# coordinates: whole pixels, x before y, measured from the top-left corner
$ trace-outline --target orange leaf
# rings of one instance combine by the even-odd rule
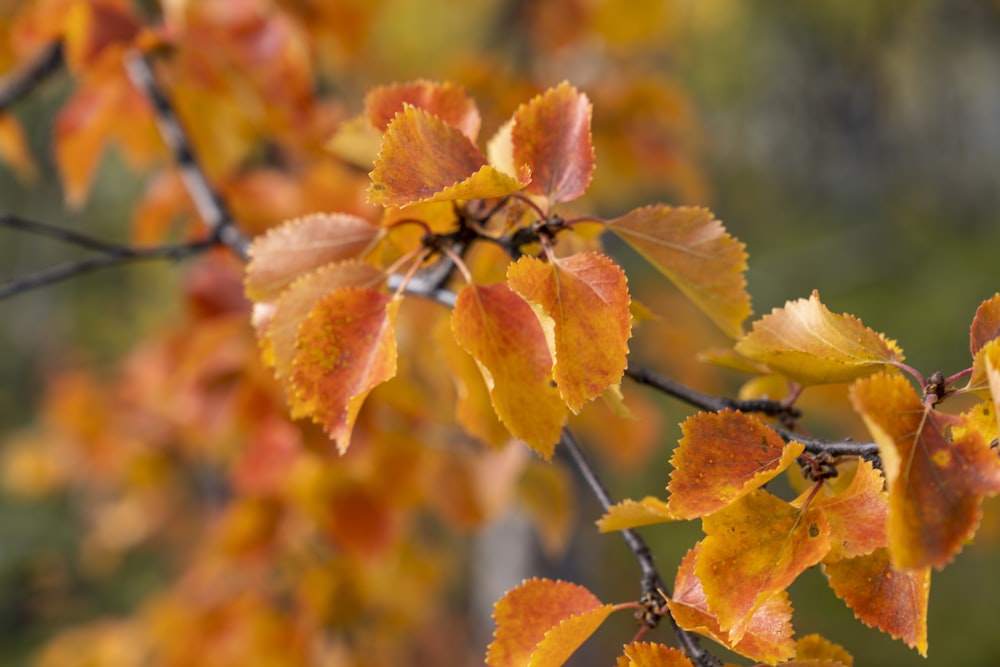
[[[729,410],[718,413],[699,413],[687,419],[682,425],[683,436],[670,461],[675,469],[670,476],[668,506],[675,517],[688,519],[706,516],[723,508],[763,485],[789,467],[805,448],[801,443],[785,443],[778,435],[755,416]]]
[[[457,341],[477,362],[488,387],[494,411],[513,435],[521,439],[547,459],[551,456],[567,417],[567,410],[552,380],[552,361],[546,341],[546,335],[528,304],[504,283],[487,286],[469,285],[459,293],[452,315],[452,327]]]
[[[288,221],[255,238],[249,250],[250,259],[245,280],[245,286],[248,297],[255,301],[272,301],[291,283],[305,274],[328,263],[357,257],[372,245],[380,231],[378,227],[359,217],[345,213],[325,214],[316,213]]]
[[[877,628],[917,649],[922,656],[927,654],[927,611],[930,583],[930,568],[910,569],[898,569],[893,566],[888,550],[883,548],[868,555],[823,565],[832,589],[854,612],[856,617],[868,626]]]
[[[623,651],[624,655],[619,658],[619,665],[625,667],[693,667],[691,661],[679,650],[660,644],[645,642],[634,642],[625,646]]]
[[[588,590],[573,583],[533,578],[510,590],[495,604],[493,617],[497,625],[493,641],[488,648],[486,663],[492,667],[506,667],[514,665],[560,665],[595,630],[611,611],[611,605],[604,605]],[[542,651],[545,658],[556,660],[561,657],[562,661],[542,662],[535,651]],[[570,620],[568,625],[559,625]]]
[[[508,285],[531,305],[540,321],[554,327],[550,350],[554,359],[553,376],[568,407],[574,412],[622,378],[627,362],[628,347],[627,342],[631,334],[630,302],[624,271],[607,256],[596,253],[581,253],[548,262],[526,256],[508,268]]]
[[[487,164],[486,159],[476,146],[460,130],[428,112],[408,105],[389,125],[383,137],[382,147],[372,172],[369,199],[371,203],[386,206],[404,206],[420,201],[439,200],[436,196],[447,197],[445,190],[465,181],[478,172]],[[501,196],[490,189],[499,181],[492,177],[486,179],[487,193],[473,195],[473,187],[462,188],[462,195],[466,198]]]
[[[792,608],[786,591],[780,590],[766,598],[750,619],[745,633],[735,645],[729,638],[729,633],[723,632],[718,619],[709,607],[702,585],[695,572],[696,563],[700,555],[701,546],[700,542],[684,556],[674,582],[674,596],[668,602],[672,616],[680,627],[709,637],[730,649],[752,659],[772,663],[794,656],[793,631],[791,622]]]
[[[323,425],[324,429],[337,443],[338,450],[342,453],[348,449],[352,429],[364,399],[375,386],[393,377],[396,372],[396,341],[394,327],[400,300],[370,289],[350,287],[337,290],[320,300],[300,327],[290,383],[292,390],[289,400],[293,416],[297,418],[306,416]]]
[[[553,558],[564,555],[575,527],[576,511],[576,499],[573,478],[565,467],[556,463],[548,463],[533,459],[528,462],[517,484],[517,496],[520,506],[534,525],[542,548],[547,556]],[[518,448],[520,452],[525,452],[524,448]]]
[[[72,7],[65,18],[63,38],[67,64],[72,71],[78,73],[98,59],[107,48],[116,45],[127,45],[139,33],[140,25],[127,11],[125,7],[118,7],[96,2],[76,2]]]
[[[639,208],[608,223],[608,229],[618,235],[666,276],[726,334],[735,339],[743,333],[742,322],[751,315],[750,298],[745,288],[746,253],[743,244],[728,234],[721,223],[707,209],[692,207],[672,207],[659,205]]]
[[[847,667],[853,667],[853,656],[842,647],[828,640],[817,634],[811,634],[801,637],[796,643],[796,660],[806,660],[827,661],[826,664],[835,663]]]
[[[982,496],[1000,493],[1000,460],[977,429],[965,428],[955,440],[949,440],[948,430],[965,424],[963,418],[938,412],[925,407],[905,377],[881,374],[855,383],[850,392],[852,402],[878,443],[889,490],[888,537],[894,565],[903,568],[944,567],[974,533],[981,515]]]
[[[772,369],[801,384],[808,385],[848,381],[871,374],[904,357],[895,342],[864,326],[860,320],[849,314],[837,315],[831,312],[821,303],[818,292],[814,291],[810,298],[787,302],[784,308],[776,309],[753,324],[752,330],[734,346],[737,352],[756,361],[764,363]]]
[[[278,378],[286,381],[293,375],[293,364],[297,350],[297,341],[300,327],[321,299],[339,289],[347,287],[373,288],[384,279],[382,272],[370,265],[353,260],[326,265],[301,277],[283,292],[275,303],[273,311],[264,330],[265,360],[272,365]]]
[[[832,497],[817,496],[813,501],[813,507],[822,510],[830,526],[831,532],[831,550],[823,561],[830,562],[844,558],[851,558],[870,553],[876,549],[887,545],[888,539],[886,529],[888,513],[888,497],[884,489],[884,478],[868,461],[860,460],[855,475],[847,489]]]
[[[666,503],[659,499],[652,496],[648,496],[639,501],[627,499],[610,507],[602,518],[596,522],[601,532],[609,532],[669,521],[679,519],[671,511]]]
[[[986,356],[993,353],[985,351],[993,345],[994,350],[999,343],[995,342],[1000,336],[1000,293],[988,300],[983,302],[977,310],[970,332],[970,347],[973,358],[973,372],[965,389],[983,394],[990,384],[987,378],[987,367]],[[999,399],[997,392],[993,390],[993,396]],[[997,365],[995,356],[994,367]]]
[[[526,189],[528,193],[546,196],[550,203],[569,201],[579,197],[587,190],[594,168],[594,156],[590,130],[592,107],[587,97],[568,83],[564,82],[518,108],[514,115],[514,124],[511,129],[514,164],[528,166],[532,179]]]
[[[15,117],[7,113],[0,112],[0,159],[14,170],[20,180],[24,182],[32,182],[38,177],[38,169],[32,156],[21,125]]]
[[[830,528],[822,512],[814,508],[800,510],[759,488],[718,512],[703,519],[704,540],[701,555],[696,562],[696,573],[704,588],[709,607],[718,617],[721,630],[728,631],[731,642],[738,643],[748,629],[753,616],[769,597],[790,585],[801,572],[820,561],[830,549],[829,536]]]
[[[385,131],[396,115],[404,110],[406,106],[412,106],[427,111],[446,123],[457,128],[474,143],[479,131],[481,120],[474,100],[468,96],[460,86],[450,82],[442,83],[421,80],[407,83],[376,87],[369,91],[365,99],[365,114],[370,123],[381,132]]]

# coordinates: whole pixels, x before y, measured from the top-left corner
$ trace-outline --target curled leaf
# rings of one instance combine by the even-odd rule
[[[547,197],[550,203],[569,201],[580,197],[587,190],[594,168],[594,156],[590,130],[592,107],[587,97],[565,81],[521,106],[515,113],[511,134],[514,165],[529,167],[532,179],[525,191]]]
[[[351,432],[365,398],[375,386],[395,376],[397,352],[394,326],[401,300],[371,289],[349,287],[337,290],[320,300],[300,326],[290,382],[292,390],[289,400],[293,418],[308,416],[320,424],[336,443],[341,454],[349,448]]]
[[[803,385],[843,382],[866,376],[903,359],[902,353],[895,342],[868,328],[857,318],[848,314],[837,315],[829,311],[821,302],[818,292],[814,291],[809,298],[786,303],[784,308],[776,309],[753,324],[752,330],[737,343],[735,348],[737,352],[753,360],[762,362],[775,371]]]
[[[529,303],[541,320],[549,319],[554,327],[550,351],[554,359],[553,376],[568,407],[576,413],[587,402],[601,395],[607,387],[620,381],[627,364],[628,340],[631,334],[631,317],[629,311],[629,298],[624,271],[607,256],[595,253],[581,253],[548,262],[526,256],[508,268],[508,285]]]
[[[742,323],[752,312],[744,276],[747,266],[747,256],[743,244],[728,234],[721,223],[707,209],[692,207],[672,207],[659,205],[636,209],[608,223],[608,229],[620,237],[665,275],[727,335],[735,339],[743,334]]]
[[[904,377],[882,374],[856,382],[850,393],[851,401],[878,443],[889,492],[888,538],[894,566],[903,568],[944,567],[974,534],[981,515],[981,502],[984,496],[1000,493],[1000,460],[976,428],[964,428],[965,418],[927,408]],[[949,430],[960,434],[953,439],[949,437]]]
[[[786,443],[757,417],[729,410],[716,413],[699,413],[687,419],[682,425],[683,436],[670,461],[675,469],[670,475],[668,507],[671,513],[679,518],[689,519],[710,515],[763,485],[789,467],[805,448],[801,443]]]

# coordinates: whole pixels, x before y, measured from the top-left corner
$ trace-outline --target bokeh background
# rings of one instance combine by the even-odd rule
[[[1000,4],[983,0],[815,0],[805,3],[726,0],[476,0],[384,0],[363,11],[368,20],[355,31],[349,70],[334,60],[322,85],[356,112],[369,85],[420,77],[461,81],[481,100],[487,135],[528,90],[567,79],[593,98],[595,128],[626,117],[619,137],[597,142],[597,178],[588,206],[610,216],[650,201],[706,204],[749,249],[749,287],[758,315],[817,289],[833,312],[851,312],[900,343],[910,364],[926,372],[954,372],[969,365],[968,327],[976,306],[1000,288]],[[0,433],[20,433],[34,421],[46,378],[55,370],[79,364],[106,370],[139,339],[177,314],[181,266],[140,266],[89,275],[0,302]],[[71,491],[26,502],[13,494],[8,489],[0,499],[0,663],[23,664],[58,629],[106,614],[126,614],[165,579],[168,567],[140,548],[109,573],[88,571],[75,554],[82,534]],[[819,571],[809,571],[791,589],[797,633],[819,632],[851,649],[858,665],[994,665],[999,663],[1000,526],[995,505],[988,508],[979,539],[932,581],[928,659],[860,623],[828,589]],[[89,201],[78,210],[67,209],[52,161],[51,127],[72,83],[64,74],[48,82],[12,110],[24,124],[40,173],[30,182],[0,166],[0,210],[127,242],[134,208],[144,190],[147,175],[129,168],[114,150],[105,157]],[[580,520],[567,559],[549,563],[532,552],[537,574],[551,573],[588,584],[602,599],[621,600],[635,587],[636,570],[614,536],[597,536],[589,526],[600,510],[581,490]],[[0,280],[12,279],[80,254],[55,243],[0,228]],[[667,526],[646,531],[664,572],[670,572],[698,535],[697,526]],[[666,448],[644,474],[610,474],[618,497],[661,492],[668,471]],[[608,664],[617,646],[630,636],[627,623],[602,630],[577,664]],[[741,379],[694,368],[699,362],[664,355],[671,370],[687,373],[703,388],[733,392]],[[674,443],[683,408],[662,402],[664,448]],[[706,341],[660,339],[638,345],[654,360],[664,340],[692,352]],[[643,290],[642,269],[636,266],[633,290],[645,301],[671,303],[671,296]],[[863,435],[854,423],[820,427]],[[358,11],[366,4],[335,1]]]

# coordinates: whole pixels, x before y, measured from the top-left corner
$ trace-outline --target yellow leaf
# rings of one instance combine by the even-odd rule
[[[623,650],[623,656],[619,660],[619,665],[626,667],[693,667],[691,661],[679,650],[660,644],[645,642],[634,642],[625,646]]]
[[[736,344],[735,351],[751,359],[764,363],[773,370],[803,385],[844,382],[869,375],[904,358],[895,342],[864,326],[860,320],[849,314],[837,315],[830,312],[821,302],[818,292],[814,291],[810,298],[786,303],[784,308],[776,309],[753,324],[752,330]]]
[[[652,496],[648,496],[639,501],[628,499],[611,506],[602,518],[597,521],[600,532],[608,532],[676,520],[680,518],[673,514],[666,503],[659,499]]]

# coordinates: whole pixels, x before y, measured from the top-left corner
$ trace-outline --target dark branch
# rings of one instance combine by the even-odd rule
[[[30,220],[11,214],[0,214],[0,226],[16,229],[33,235],[51,238],[83,248],[100,252],[116,253],[131,250],[127,247],[117,244],[111,243],[77,232],[73,230],[42,222]]]
[[[4,111],[10,106],[29,94],[39,85],[60,68],[63,62],[63,48],[61,42],[55,41],[43,48],[30,60],[0,79],[0,112]]]
[[[632,529],[624,529],[619,531],[638,563],[642,573],[642,589],[646,595],[655,597],[658,601],[660,608],[664,610],[663,617],[668,619],[685,654],[699,667],[721,667],[721,662],[701,647],[697,636],[679,627],[666,606],[666,600],[661,596],[670,594],[657,569],[650,549],[640,535]],[[613,500],[569,430],[564,427],[561,438],[561,444],[605,511],[615,504]]]
[[[144,54],[134,51],[125,56],[125,65],[133,84],[143,92],[154,108],[156,122],[162,138],[172,153],[186,188],[200,216],[214,238],[231,249],[245,261],[248,257],[250,241],[235,223],[224,202],[209,183],[192,146],[166,93],[157,83],[152,67]]]

